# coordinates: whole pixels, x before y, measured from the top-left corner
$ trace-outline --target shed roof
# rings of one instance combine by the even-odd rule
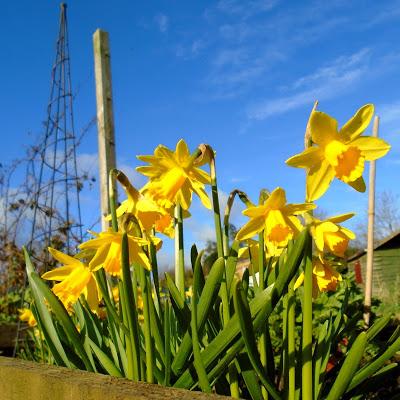
[[[374,247],[374,250],[380,250],[392,248],[400,248],[400,230],[398,230],[381,241]],[[367,250],[365,249],[359,251],[347,259],[348,263],[356,260],[366,254]]]

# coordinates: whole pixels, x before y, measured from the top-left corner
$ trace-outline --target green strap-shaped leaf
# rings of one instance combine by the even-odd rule
[[[313,357],[314,371],[314,398],[318,400],[319,392],[323,383],[322,380],[326,367],[325,363],[328,360],[330,352],[331,344],[329,336],[331,326],[329,325],[330,321],[326,320],[320,327],[318,339],[315,348]]]
[[[200,388],[205,392],[210,393],[211,389],[210,384],[208,380],[206,371],[203,364],[201,357],[200,346],[198,332],[197,307],[197,294],[200,289],[200,285],[198,277],[198,273],[197,269],[201,268],[201,264],[196,262],[195,266],[195,270],[193,276],[193,285],[191,317],[191,329],[192,343],[194,358],[194,365],[198,377],[199,383]]]
[[[389,323],[391,319],[391,315],[389,314],[387,315],[382,317],[376,320],[372,326],[367,330],[367,337],[368,341],[370,341]]]
[[[115,365],[111,359],[107,356],[107,354],[102,351],[92,340],[88,338],[89,344],[100,363],[107,373],[115,377],[123,377],[122,373],[121,372]]]
[[[246,352],[241,352],[243,353],[238,354],[236,358],[237,362],[237,368],[243,378],[243,379],[252,399],[253,400],[261,400],[263,399],[260,382],[257,375],[254,371],[248,356]]]
[[[396,341],[385,350],[382,354],[375,358],[375,360],[369,363],[362,368],[352,379],[348,391],[354,388],[376,372],[383,366],[385,362],[395,355],[396,351],[400,351],[400,337],[398,337]]]
[[[254,331],[258,333],[265,324],[267,319],[285,291],[289,282],[297,271],[301,263],[305,245],[309,242],[310,238],[308,231],[304,230],[299,236],[292,247],[292,251],[288,254],[286,264],[279,275],[275,283],[262,291],[250,302],[250,310],[252,318],[254,318]],[[244,345],[243,338],[240,338],[240,328],[237,316],[233,316],[227,325],[207,347],[202,353],[203,361],[206,369],[214,362],[220,359],[216,366],[209,373],[209,378],[210,382],[219,374],[223,372],[228,365],[235,357],[238,351],[242,349]],[[184,388],[190,388],[194,382],[190,370],[186,370],[179,378],[173,386]],[[225,351],[229,348],[229,352]]]
[[[209,313],[215,302],[223,275],[224,267],[224,258],[219,258],[213,265],[208,276],[198,303],[198,331],[202,332]],[[180,373],[187,362],[192,348],[192,341],[189,333],[186,332],[180,347],[172,365],[172,371],[177,375]]]
[[[61,342],[59,338],[53,322],[51,314],[44,301],[44,297],[32,278],[36,273],[34,270],[30,257],[25,247],[23,248],[28,278],[35,304],[39,318],[38,323],[43,333],[57,364],[65,367],[73,368],[73,364],[69,360]]]
[[[275,400],[279,400],[281,398],[274,385],[266,374],[260,360],[257,348],[256,338],[254,334],[250,310],[245,293],[239,282],[237,281],[234,287],[234,303],[235,311],[238,316],[240,328],[242,335],[250,361],[254,369],[262,383],[269,393]]]
[[[388,375],[393,374],[394,369],[398,367],[398,363],[391,363],[384,366],[372,376],[366,380],[361,384],[350,392],[349,390],[348,396],[351,396],[351,399],[356,398],[357,394],[363,395],[361,398],[365,397],[365,393],[371,392],[375,392],[377,388],[382,387],[382,383]],[[396,396],[390,399],[395,400]]]
[[[187,331],[190,325],[191,314],[189,308],[176,285],[173,280],[168,273],[165,273],[165,277],[171,300],[174,310],[181,328],[185,332]]]
[[[167,299],[164,306],[164,341],[165,339],[164,346],[165,350],[164,371],[164,386],[170,386],[171,364],[171,347],[170,338],[171,334],[170,323],[171,319],[170,304]]]
[[[346,391],[360,363],[362,357],[364,353],[367,342],[367,335],[364,331],[358,335],[352,346],[350,350],[346,356],[343,364],[327,397],[327,400],[339,400]]]
[[[229,297],[232,297],[232,286],[237,264],[238,252],[240,241],[234,240],[231,247],[228,257],[226,261],[226,277],[228,293]]]
[[[46,284],[38,275],[31,273],[31,277],[36,286],[41,293],[46,299],[54,314],[59,321],[63,327],[72,345],[76,352],[82,360],[87,370],[93,372],[93,369],[86,350],[83,344],[83,341],[72,320],[68,313],[62,304],[49,288]]]

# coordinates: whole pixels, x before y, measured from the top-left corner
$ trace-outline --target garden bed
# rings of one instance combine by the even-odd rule
[[[190,392],[185,390],[168,388],[158,385],[143,383],[137,383],[124,379],[77,370],[71,370],[66,368],[36,363],[13,358],[0,357],[0,391],[2,400],[28,400],[32,399],[39,400],[68,400],[72,399],[77,400],[121,400],[160,399],[164,400],[173,399],[190,399],[199,400],[222,399],[227,397],[216,395],[210,395],[198,392]]]

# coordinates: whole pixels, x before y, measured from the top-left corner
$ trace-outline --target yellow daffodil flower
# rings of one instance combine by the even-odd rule
[[[185,296],[188,298],[192,298],[193,296],[193,286],[191,286],[186,289],[185,290]]]
[[[182,209],[186,210],[190,207],[192,199],[192,191],[197,194],[205,207],[211,209],[211,202],[205,190],[205,184],[210,184],[211,180],[209,174],[194,165],[194,159],[192,158],[187,145],[182,138],[176,145],[175,152],[160,144],[154,151],[154,155],[138,156],[138,159],[151,164],[147,166],[136,167],[137,171],[149,177],[150,181],[146,184],[142,190],[143,194],[147,194],[162,206],[168,209],[177,204],[181,205]]]
[[[316,298],[320,292],[335,291],[339,282],[343,280],[340,273],[333,268],[328,261],[315,257],[313,260],[313,297]],[[296,290],[303,283],[304,279],[304,273],[302,273],[296,281],[294,287]]]
[[[330,217],[323,221],[322,221],[313,217],[310,226],[310,232],[315,242],[318,251],[322,253],[328,251],[339,257],[344,257],[350,240],[354,240],[356,236],[352,231],[339,225],[338,224],[354,216],[353,212],[347,214],[339,215],[334,217]]]
[[[127,195],[127,199],[123,201],[116,211],[117,219],[127,214],[133,214],[140,224],[143,231],[149,234],[154,227],[156,231],[165,234],[170,237],[173,237],[174,233],[173,224],[173,218],[168,210],[160,206],[151,198],[141,193],[132,186],[126,176],[123,173],[119,172],[119,180],[123,187]],[[107,219],[110,220],[112,216],[108,215]]]
[[[79,245],[79,248],[83,250],[88,249],[96,250],[95,254],[89,263],[89,267],[93,270],[103,267],[108,273],[114,276],[120,275],[121,271],[122,243],[123,232],[114,232],[110,229],[109,231],[99,233],[95,238],[83,243]],[[144,245],[148,245],[148,241],[128,234],[128,242],[130,263],[137,263],[149,270],[151,269],[150,262],[142,247]]]
[[[27,322],[30,327],[34,327],[38,324],[37,323],[32,312],[29,308],[25,308],[21,309],[18,309],[19,314],[20,312],[19,318],[21,321],[26,322]]]
[[[246,239],[247,245],[244,247],[239,248],[238,253],[238,258],[249,259],[250,261],[250,273],[254,273],[259,271],[259,242],[255,240],[251,239]],[[276,248],[273,254],[269,253],[267,248],[264,254],[266,259],[270,259],[272,257],[279,257],[284,249],[282,248]],[[276,262],[274,261],[271,266],[273,268]]]
[[[286,204],[286,197],[284,189],[277,187],[271,194],[262,205],[250,207],[243,211],[243,214],[251,218],[239,231],[236,236],[236,240],[245,240],[251,238],[258,233],[264,230],[264,240],[267,250],[271,254],[276,254],[277,249],[287,246],[288,241],[296,237],[303,227],[297,216],[315,208],[315,205],[310,203],[298,204]]]
[[[373,104],[367,104],[359,109],[353,117],[338,131],[338,121],[321,111],[313,111],[310,117],[309,125],[312,141],[316,146],[311,146],[303,152],[288,159],[285,163],[294,167],[307,169],[306,190],[307,201],[314,201],[324,194],[335,177],[349,185],[360,192],[364,192],[366,188],[362,175],[364,170],[365,161],[371,161],[382,157],[390,150],[390,145],[380,138],[361,136],[369,124],[374,112]]]
[[[64,305],[67,310],[71,310],[72,305],[76,303],[81,294],[85,296],[92,311],[96,311],[97,310],[100,297],[96,282],[93,273],[93,269],[76,258],[72,257],[50,247],[49,251],[56,260],[60,262],[63,266],[57,268],[42,275],[42,279],[58,281],[60,283],[55,284],[52,289],[54,293]]]
[[[116,286],[112,288],[112,294],[114,302],[117,303],[119,302],[119,288],[120,287]]]

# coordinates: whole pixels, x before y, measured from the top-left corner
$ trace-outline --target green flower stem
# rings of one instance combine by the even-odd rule
[[[215,229],[216,233],[217,249],[218,257],[224,257],[223,240],[222,228],[220,214],[219,200],[218,191],[216,171],[215,163],[215,159],[213,155],[212,156],[210,162],[210,169],[211,183],[212,197],[214,216]],[[213,154],[212,149],[209,150]]]
[[[112,227],[113,231],[116,232],[118,231],[118,225],[116,211],[117,206],[116,203],[116,192],[117,194],[115,180],[117,175],[119,171],[116,169],[111,169],[109,173],[109,206],[111,215]]]
[[[313,383],[312,379],[313,375],[312,366],[312,292],[313,288],[312,265],[312,243],[309,242],[305,252],[304,283],[303,312],[302,343],[302,398],[312,400],[313,398]]]
[[[120,327],[126,335],[129,331],[129,330],[115,310],[115,306],[111,297],[108,290],[107,282],[104,270],[102,269],[95,272],[96,279],[101,293],[106,306],[107,312],[111,317],[115,325]]]
[[[280,368],[279,387],[281,388],[283,384],[285,392],[285,400],[287,396],[288,382],[288,295],[286,294],[282,300],[283,309],[282,314],[282,344],[280,364]]]
[[[123,289],[123,298],[124,303],[123,307],[125,307],[129,330],[129,334],[127,338],[130,343],[130,348],[128,348],[128,365],[131,364],[132,371],[132,375],[131,379],[138,381],[140,377],[140,350],[139,333],[137,327],[137,315],[136,306],[132,282],[129,259],[129,255],[128,238],[126,233],[124,233],[122,239],[122,258],[121,262]]]
[[[154,382],[153,367],[153,349],[151,333],[151,325],[150,318],[149,301],[152,301],[151,292],[151,287],[149,284],[149,273],[143,268],[139,267],[140,282],[141,284],[143,301],[144,331],[145,346],[146,360],[146,380],[149,384]]]
[[[287,301],[287,347],[288,353],[287,355],[288,371],[287,388],[288,400],[295,400],[295,299],[294,288],[295,278],[293,278],[289,284],[288,288]]]
[[[265,288],[265,264],[264,259],[265,261],[264,238],[264,230],[258,236],[259,250],[258,254],[259,274],[259,284],[258,289],[261,293]],[[268,329],[268,319],[266,325],[262,330],[260,337],[259,343],[260,353],[260,358],[263,369],[265,374],[267,374],[267,338],[266,329]],[[264,399],[268,399],[268,392],[265,387],[262,387],[262,394]]]
[[[216,171],[214,154],[213,150],[209,146],[209,151],[211,155],[210,166],[211,185],[212,195],[212,200],[214,216],[214,221],[216,236],[217,246],[217,250],[218,258],[224,257],[223,238],[222,227],[221,223],[219,201]],[[223,314],[223,318],[224,326],[228,323],[230,318],[229,307],[229,301],[227,284],[226,279],[226,270],[223,279],[221,283],[221,294]]]
[[[214,152],[211,147],[207,147],[211,156],[210,159],[210,171],[211,183],[212,199],[214,215],[214,220],[216,236],[218,257],[225,257],[225,254],[228,254],[229,232],[229,222],[225,230],[225,236],[227,231],[228,235],[228,239],[223,240],[223,233],[222,229],[220,211],[217,180]],[[230,319],[229,298],[226,276],[226,269],[225,269],[223,278],[221,284],[221,295],[224,327],[227,325]],[[231,396],[235,398],[240,398],[238,379],[236,367],[232,362],[228,368],[228,373],[230,386]],[[226,252],[224,252],[224,240],[225,244]]]
[[[175,208],[175,271],[175,282],[177,287],[183,298],[185,298],[185,276],[184,253],[183,228],[183,224],[182,209],[180,204],[177,204]]]
[[[239,190],[235,189],[229,195],[225,209],[224,216],[224,221],[223,244],[223,250],[225,255],[229,255],[229,247],[230,249],[229,241],[230,231],[229,233],[230,225],[230,215],[236,194],[248,208],[253,205],[250,201],[245,193]]]
[[[149,252],[150,260],[152,267],[152,272],[155,291],[156,297],[156,309],[160,316],[161,314],[161,304],[160,293],[159,284],[158,265],[156,252],[156,248],[154,244],[154,243],[151,242],[149,246]],[[155,233],[154,231],[153,234]]]

